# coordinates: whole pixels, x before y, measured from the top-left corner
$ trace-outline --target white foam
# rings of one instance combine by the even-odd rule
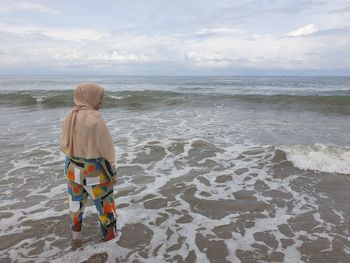
[[[107,96],[118,101],[119,99],[119,101],[122,100],[126,99],[127,98],[131,97],[131,95],[123,96],[115,96],[109,95],[111,96]]]
[[[343,147],[335,145],[316,144],[313,146],[302,145],[286,146],[279,146],[278,148],[286,153],[287,159],[296,167],[300,169],[307,170],[312,170],[322,172],[331,173],[350,174],[350,149],[346,147]]]
[[[43,102],[47,100],[48,98],[48,96],[38,95],[33,95],[32,97],[38,102]]]
[[[205,200],[232,200],[234,192],[241,190],[257,191],[253,195],[259,201],[269,204],[272,198],[264,195],[256,190],[256,183],[261,180],[271,189],[291,193],[293,202],[292,210],[288,210],[284,207],[272,206],[277,215],[273,217],[266,211],[261,213],[268,218],[255,218],[253,227],[245,229],[245,235],[234,231],[233,238],[224,240],[229,252],[227,259],[233,262],[241,262],[236,254],[236,249],[254,250],[252,244],[261,242],[254,239],[255,232],[271,231],[278,241],[285,237],[278,229],[278,225],[285,224],[296,215],[318,209],[317,199],[308,192],[303,193],[295,190],[292,182],[301,175],[292,175],[287,178],[274,178],[270,168],[274,165],[271,161],[274,150],[271,146],[261,147],[244,139],[245,130],[239,126],[225,126],[227,111],[209,111],[205,114],[195,109],[191,112],[185,110],[173,112],[145,112],[136,115],[128,112],[119,115],[115,110],[106,109],[107,123],[115,140],[118,164],[118,168],[136,166],[142,169],[142,174],[130,174],[122,177],[115,189],[121,191],[131,190],[130,194],[121,195],[117,199],[117,204],[129,204],[118,211],[118,230],[127,224],[141,223],[154,232],[148,248],[148,259],[141,262],[158,262],[166,260],[162,255],[169,254],[169,260],[176,255],[187,256],[189,250],[194,250],[198,262],[208,262],[207,254],[196,245],[196,234],[198,233],[212,240],[219,240],[212,231],[216,226],[234,223],[241,219],[238,213],[227,215],[219,220],[208,217],[199,213],[183,198],[181,192],[171,197],[175,200],[168,201],[167,206],[156,209],[146,209],[144,205],[145,196],[151,194],[164,199],[162,188],[172,179],[199,172],[200,176],[208,180],[210,184],[205,184],[197,178],[182,181],[184,189],[194,186],[198,188],[193,197]],[[22,185],[30,178],[37,180],[38,184],[25,198],[35,195],[39,200],[37,205],[27,208],[18,208],[11,217],[1,221],[3,235],[10,233],[21,233],[24,229],[21,223],[33,220],[40,220],[59,215],[67,215],[68,207],[66,200],[66,186],[63,173],[61,178],[57,171],[63,168],[64,155],[55,146],[59,143],[41,139],[42,133],[36,130],[24,140],[26,147],[16,157],[12,163],[13,168],[6,174],[9,179],[13,174],[24,181]],[[40,253],[41,261],[66,262],[87,260],[94,253],[107,252],[109,261],[129,255],[129,261],[140,260],[137,250],[124,248],[118,245],[113,241],[95,244],[87,243],[83,250],[71,251],[69,247],[60,252],[53,246],[46,248],[50,243],[45,238],[45,249]],[[307,234],[302,231],[295,231],[294,244],[282,251],[280,241],[277,249],[285,254],[284,262],[300,262],[300,253],[298,249],[302,244],[298,237]],[[221,149],[212,156],[201,159],[196,157],[196,151],[202,151],[193,143],[202,140]],[[150,154],[153,146],[164,148],[165,156],[156,160],[145,163],[139,155]],[[24,257],[28,257],[29,250],[19,246],[14,246],[9,249],[13,261],[25,261]],[[155,178],[152,183],[140,184],[132,180],[138,176]],[[24,200],[5,198],[0,203],[1,208]],[[93,216],[97,213],[95,206],[91,205],[85,208],[84,217]],[[186,238],[179,250],[167,251],[167,249],[177,243],[180,236]],[[177,222],[185,213],[194,219],[190,223],[182,224]],[[223,175],[232,175],[232,179],[224,183],[217,182],[216,178]],[[217,162],[223,170],[204,166],[206,161]],[[59,137],[60,129],[56,125],[51,134],[46,131],[47,136]],[[261,149],[263,153],[255,155],[243,153],[249,149]],[[169,217],[159,225],[155,223],[160,214],[165,214]],[[171,149],[179,143],[182,147],[181,153],[175,155]],[[328,229],[331,225],[324,224],[319,214],[315,214],[315,220]],[[236,175],[235,170],[244,168],[248,170],[241,175]],[[166,210],[171,207],[182,214],[174,214]],[[62,201],[57,207],[53,206],[52,199]],[[167,228],[175,233],[167,240]],[[200,195],[201,190],[210,193],[209,197]],[[23,168],[33,169],[33,176],[29,174]],[[40,127],[40,123],[49,121],[41,118],[36,128]],[[26,241],[32,244],[39,240],[34,239]],[[152,254],[162,244],[157,255]],[[63,238],[53,235],[54,240]],[[193,161],[201,165],[192,165]],[[328,232],[323,235],[329,238]],[[41,203],[39,194],[43,196]],[[62,257],[56,258],[59,253]]]

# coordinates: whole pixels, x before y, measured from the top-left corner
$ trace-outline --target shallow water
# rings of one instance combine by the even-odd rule
[[[113,136],[116,148],[119,180],[115,187],[118,210],[118,239],[102,243],[95,209],[89,201],[85,214],[83,229],[84,238],[80,244],[71,242],[68,221],[66,187],[63,172],[63,154],[57,150],[61,122],[69,106],[47,107],[42,100],[30,105],[1,105],[0,164],[3,172],[0,181],[0,262],[80,262],[88,259],[92,262],[315,262],[348,262],[350,257],[349,219],[350,207],[348,203],[350,182],[349,171],[349,115],[344,112],[315,110],[275,104],[245,103],[162,104],[152,107],[107,107],[101,111]],[[195,85],[202,85],[208,80],[194,79]],[[303,87],[309,83],[300,81]]]

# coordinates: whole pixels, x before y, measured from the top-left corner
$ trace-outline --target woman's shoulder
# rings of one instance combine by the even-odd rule
[[[91,126],[100,126],[98,125],[104,124],[104,120],[100,112],[95,110],[96,111],[93,111],[89,112],[89,113],[86,119],[87,123]]]
[[[90,111],[89,112],[89,116],[88,114],[89,117],[102,118],[102,117],[101,113],[97,110],[92,110]]]

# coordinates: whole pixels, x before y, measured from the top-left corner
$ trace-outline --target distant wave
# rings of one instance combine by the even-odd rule
[[[332,95],[326,96],[304,95],[240,95],[236,95],[217,93],[182,92],[153,90],[143,90],[139,91],[121,91],[107,92],[104,102],[104,107],[110,108],[117,107],[148,108],[154,108],[168,106],[175,106],[179,105],[186,106],[198,106],[219,105],[223,106],[238,105],[253,106],[258,105],[268,107],[282,107],[280,108],[293,107],[298,109],[334,112],[342,114],[350,114],[350,95]],[[73,105],[73,95],[71,90],[54,90],[50,91],[38,90],[32,91],[12,91],[0,93],[0,105],[15,106],[29,106],[42,105],[48,107],[69,107]]]
[[[285,146],[278,146],[276,154],[279,155],[281,154],[277,151],[282,151],[285,155],[287,160],[289,161],[297,168],[305,170],[310,170],[329,173],[333,173],[346,174],[350,175],[350,148],[334,145],[316,144],[312,146],[303,145]],[[279,158],[281,159],[281,155]]]

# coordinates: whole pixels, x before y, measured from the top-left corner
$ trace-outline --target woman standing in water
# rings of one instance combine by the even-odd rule
[[[68,112],[63,123],[60,150],[66,154],[65,167],[65,173],[68,183],[68,196],[70,220],[70,224],[74,240],[80,239],[84,207],[89,195],[94,202],[99,215],[99,220],[104,240],[109,240],[116,237],[116,208],[114,200],[113,185],[116,181],[116,173],[114,168],[115,158],[115,151],[111,135],[99,111],[103,100],[104,89],[93,83],[82,83],[75,88],[74,93],[74,99],[75,107]]]

